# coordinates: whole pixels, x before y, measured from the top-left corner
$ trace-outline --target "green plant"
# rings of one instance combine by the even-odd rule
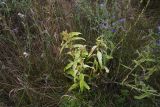
[[[102,37],[97,38],[97,41],[95,46],[91,47],[90,52],[86,45],[84,45],[81,43],[76,43],[77,40],[81,40],[85,41],[86,40],[78,36],[82,33],[76,32],[67,33],[67,31],[63,31],[65,32],[62,32],[62,38],[63,40],[61,46],[62,46],[61,51],[62,54],[62,51],[67,52],[67,55],[69,55],[70,59],[64,70],[67,75],[73,79],[74,84],[71,86],[69,90],[71,90],[79,87],[82,92],[85,89],[90,89],[90,86],[87,84],[91,84],[92,79],[97,77],[98,76],[104,71],[109,74],[109,70],[107,66],[106,68],[106,62],[111,59],[112,59],[112,55],[108,53],[107,53],[109,49],[106,44],[103,40]],[[106,60],[103,60],[104,59]]]

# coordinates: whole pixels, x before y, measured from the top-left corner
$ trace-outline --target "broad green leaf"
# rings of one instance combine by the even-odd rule
[[[97,55],[98,61],[100,65],[101,69],[102,67],[102,54],[99,50],[97,53]]]
[[[84,89],[85,88],[89,90],[90,88],[88,84],[83,80],[81,81],[80,82],[80,89],[82,93]]]
[[[64,72],[65,71],[72,67],[74,63],[75,62],[71,62],[64,68]]]
[[[80,89],[82,93],[84,89],[84,81],[82,79],[80,82]]]
[[[84,81],[84,83],[83,83],[85,88],[89,90],[90,88],[88,84]]]
[[[69,92],[70,91],[77,88],[79,86],[77,85],[79,84],[75,83],[69,88]]]
[[[84,74],[81,73],[79,77],[80,81],[82,80],[83,82],[84,78]]]
[[[93,53],[94,51],[97,47],[98,46],[93,46],[90,52],[89,53],[88,57],[90,57]]]
[[[69,70],[68,73],[69,74],[73,77],[75,77],[76,76],[74,71],[73,70]]]

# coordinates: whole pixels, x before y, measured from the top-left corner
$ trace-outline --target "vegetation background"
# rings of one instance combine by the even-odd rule
[[[160,102],[160,46],[160,0],[0,0],[0,107],[160,107]]]

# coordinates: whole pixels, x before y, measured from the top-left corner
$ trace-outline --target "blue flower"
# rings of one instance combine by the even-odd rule
[[[116,29],[112,29],[111,32],[114,33],[116,32]]]

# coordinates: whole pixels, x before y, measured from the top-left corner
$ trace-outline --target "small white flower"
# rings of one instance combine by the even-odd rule
[[[25,58],[29,56],[30,54],[26,52],[23,52],[23,54]]]
[[[20,13],[18,13],[18,15],[20,18],[24,18],[26,16],[24,14]]]

